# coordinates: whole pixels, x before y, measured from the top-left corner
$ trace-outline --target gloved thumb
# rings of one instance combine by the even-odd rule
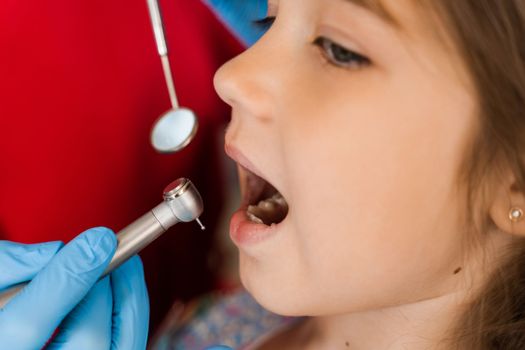
[[[116,237],[110,230],[102,228],[95,228],[87,231],[80,235],[60,250],[44,269],[18,294],[6,305],[0,314],[0,340],[9,344],[1,343],[9,349],[34,349],[42,347],[65,316],[81,301],[98,279],[109,263],[116,249],[117,244]]]
[[[0,290],[4,289],[13,285],[30,280],[45,266],[46,266],[56,253],[63,245],[63,242],[57,241],[38,244],[22,244],[6,241],[0,241]]]

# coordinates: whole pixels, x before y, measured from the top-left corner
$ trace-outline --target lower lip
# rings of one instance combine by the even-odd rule
[[[230,236],[233,242],[238,246],[251,246],[266,240],[275,235],[280,224],[272,224],[271,226],[255,223],[247,218],[246,209],[241,209],[234,213],[230,222]]]

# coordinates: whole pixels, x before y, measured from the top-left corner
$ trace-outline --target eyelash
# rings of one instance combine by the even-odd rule
[[[253,21],[254,25],[258,27],[262,30],[268,30],[273,24],[276,18],[275,16],[267,16],[267,17],[257,20]]]
[[[362,55],[344,47],[329,39],[321,36],[315,39],[313,43],[314,45],[318,46],[324,59],[329,63],[337,67],[354,70],[370,65],[371,63],[370,59]]]
[[[317,46],[326,62],[336,67],[354,70],[360,68],[370,65],[371,63],[370,59],[356,52],[346,48],[327,38],[320,36],[314,40],[313,45]],[[276,18],[275,16],[270,16],[254,21],[254,24],[264,30],[268,30],[273,24]],[[344,57],[337,57],[342,56]]]

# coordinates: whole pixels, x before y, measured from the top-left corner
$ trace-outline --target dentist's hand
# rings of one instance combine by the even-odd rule
[[[97,280],[109,263],[116,249],[116,237],[110,230],[102,228],[94,228],[83,233],[61,249],[63,244],[59,242],[29,245],[0,241],[0,291],[15,284],[32,279],[33,280],[0,311],[0,345],[2,349],[19,350],[42,349],[58,326],[59,330],[46,349],[133,349],[142,350],[146,348],[148,330],[149,308],[148,298],[141,261],[136,255],[101,281]]]
[[[218,16],[237,36],[246,46],[250,46],[254,43],[264,34],[267,29],[263,26],[255,24],[254,22],[263,19],[267,16],[267,0],[204,0]]]

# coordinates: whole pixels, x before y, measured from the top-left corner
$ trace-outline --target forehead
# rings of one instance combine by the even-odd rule
[[[429,21],[421,21],[416,19],[432,17],[434,21],[437,21],[435,8],[438,0],[429,1],[425,0],[341,0],[344,2],[350,3],[363,8],[371,12],[398,29],[405,30],[417,24],[419,26]]]
[[[444,28],[442,15],[439,4],[439,0],[428,1],[426,0],[339,0],[341,1],[355,5],[367,10],[403,34],[413,38],[422,36],[426,39],[430,37],[437,40],[439,43],[443,44],[448,41],[448,31]]]

